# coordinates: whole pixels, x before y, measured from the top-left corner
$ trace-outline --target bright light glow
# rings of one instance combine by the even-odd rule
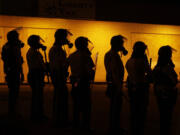
[[[32,34],[36,34],[41,36],[45,41],[44,45],[48,46],[47,47],[47,54],[54,41],[54,33],[56,29],[61,28],[65,28],[70,30],[74,34],[70,38],[73,43],[77,37],[82,36],[88,37],[93,44],[90,44],[90,48],[94,47],[92,51],[92,56],[94,60],[97,52],[99,52],[96,75],[95,80],[97,82],[105,82],[104,54],[110,49],[110,40],[112,36],[121,34],[129,39],[124,43],[129,53],[127,56],[122,56],[123,63],[125,64],[127,60],[130,56],[132,51],[132,47],[135,42],[139,40],[145,42],[148,46],[149,52],[148,56],[152,58],[152,68],[156,64],[157,58],[157,53],[159,48],[164,45],[170,45],[179,51],[173,53],[173,59],[176,66],[176,72],[179,73],[180,71],[180,66],[179,62],[180,58],[180,26],[157,25],[145,24],[132,23],[118,22],[91,21],[83,20],[76,20],[45,18],[20,17],[10,16],[0,16],[0,37],[2,37],[0,40],[0,49],[6,41],[6,36],[7,32],[17,27],[23,27],[23,29],[19,30],[20,35],[20,39],[25,43],[25,47],[22,50],[22,54],[25,61],[23,65],[23,69],[26,77],[28,70],[26,60],[26,54],[29,47],[27,44],[27,38]],[[0,59],[0,82],[4,82],[3,63]],[[66,47],[65,48],[68,54],[72,53],[76,48],[70,49]],[[127,76],[127,71],[125,74],[125,81]]]

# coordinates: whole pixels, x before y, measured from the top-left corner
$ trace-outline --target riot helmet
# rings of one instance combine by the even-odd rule
[[[46,46],[42,45],[40,42],[41,40],[44,41],[39,35],[31,35],[28,39],[28,43],[30,46],[31,47],[37,49],[41,48],[42,50],[46,50]]]
[[[54,36],[55,37],[55,41],[54,45],[59,45],[63,46],[63,45],[67,44],[69,48],[72,48],[73,44],[69,42],[71,41],[68,40],[68,35],[71,35],[72,37],[72,33],[66,29],[57,29]]]
[[[111,43],[110,41],[111,45],[111,48],[116,51],[120,51],[124,54],[122,55],[127,55],[128,51],[125,49],[124,44],[124,40],[126,40],[126,38],[121,35],[116,35],[118,36],[113,36],[111,39]]]

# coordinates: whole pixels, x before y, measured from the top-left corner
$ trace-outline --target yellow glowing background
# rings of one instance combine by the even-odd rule
[[[105,78],[104,57],[105,53],[110,49],[110,40],[112,36],[120,34],[124,35],[128,39],[125,43],[125,45],[130,54],[122,57],[124,65],[131,54],[132,50],[133,43],[137,41],[141,41],[145,42],[148,46],[148,52],[149,50],[148,57],[152,59],[152,68],[156,64],[157,58],[157,53],[159,48],[164,45],[170,45],[178,51],[173,53],[173,59],[176,66],[176,71],[179,75],[180,70],[180,66],[179,62],[180,58],[180,26],[162,25],[143,24],[137,23],[115,22],[94,21],[80,20],[59,19],[47,18],[18,17],[14,16],[0,16],[0,50],[2,49],[2,45],[7,41],[6,36],[7,32],[14,29],[18,27],[22,27],[22,29],[18,31],[20,34],[20,39],[25,43],[25,47],[22,50],[22,54],[25,61],[23,65],[23,68],[25,76],[25,80],[27,80],[26,76],[28,71],[26,60],[26,54],[29,47],[27,44],[27,38],[32,34],[37,34],[41,36],[45,41],[44,45],[48,46],[47,47],[47,54],[54,41],[54,32],[59,28],[65,28],[70,30],[74,34],[70,39],[74,44],[75,39],[80,36],[86,36],[91,40],[93,44],[90,44],[91,47],[94,46],[94,48],[92,51],[92,56],[95,60],[95,53],[99,52],[95,82],[105,82]],[[0,82],[4,82],[3,63],[0,59]],[[76,49],[74,48],[69,50],[67,47],[65,47],[68,54],[72,53]],[[125,81],[127,76],[127,71],[125,74]]]

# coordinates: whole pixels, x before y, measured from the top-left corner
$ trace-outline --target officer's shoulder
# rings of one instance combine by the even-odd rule
[[[126,63],[125,66],[128,67],[132,60],[133,59],[129,58]]]
[[[9,49],[10,47],[8,43],[7,43],[3,45],[2,49],[5,50]]]
[[[105,57],[108,57],[113,55],[113,52],[110,50],[105,53]]]
[[[54,45],[50,48],[49,52],[51,52],[57,50],[55,46]]]
[[[76,51],[72,53],[68,56],[71,57],[69,58],[74,57],[78,55],[78,52]]]

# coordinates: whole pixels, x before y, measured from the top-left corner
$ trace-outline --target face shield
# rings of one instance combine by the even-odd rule
[[[66,45],[68,45],[69,48],[72,48],[73,46],[74,45],[70,42],[69,38],[71,38],[69,37],[73,35],[69,30],[65,29],[57,29],[54,36],[55,36],[55,44],[60,44],[61,46]]]
[[[42,41],[44,44],[45,41],[38,35],[31,35],[28,39],[28,43],[32,48],[39,49],[41,48],[44,52],[45,51],[47,47],[42,44]]]
[[[125,49],[124,44],[124,42],[128,39],[126,38],[125,37],[121,35],[116,35],[118,36],[113,36],[111,39],[111,48],[116,51],[119,52],[120,51],[123,56],[124,54],[124,56],[128,54],[128,51]]]

